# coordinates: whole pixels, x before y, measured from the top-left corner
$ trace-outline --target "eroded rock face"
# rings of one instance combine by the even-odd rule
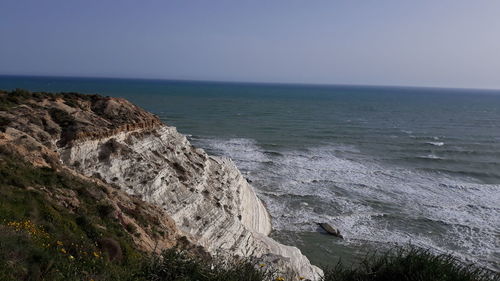
[[[171,215],[180,229],[197,238],[198,243],[206,248],[212,254],[226,254],[258,257],[272,255],[284,257],[289,270],[296,272],[300,276],[315,279],[319,276],[320,270],[310,264],[297,248],[280,244],[267,236],[271,230],[271,222],[269,214],[250,186],[230,159],[209,156],[201,149],[194,148],[183,135],[179,134],[173,127],[164,126],[148,131],[142,130],[120,133],[110,137],[81,142],[59,150],[65,164],[88,176],[96,176],[121,187],[127,192],[141,196],[144,200],[162,207]]]
[[[256,257],[269,264],[273,264],[287,276],[301,276],[314,280],[319,278],[321,270],[310,263],[297,248],[280,244],[267,236],[271,230],[271,218],[251,187],[230,159],[209,156],[203,150],[193,147],[184,136],[178,133],[175,128],[166,126],[155,116],[122,99],[106,98],[99,96],[34,94],[31,98],[7,112],[0,112],[0,117],[9,120],[6,132],[1,134],[0,144],[5,143],[4,147],[15,150],[36,165],[70,169],[84,176],[101,180],[147,202],[159,207],[175,221],[176,228],[192,241],[213,255],[237,255],[247,257]],[[113,202],[117,209],[134,212],[127,196]],[[143,248],[152,248],[153,240],[143,240]],[[130,223],[125,216],[121,216],[125,223]]]
[[[131,233],[131,237],[138,249],[147,252],[159,252],[163,249],[174,247],[180,247],[196,254],[200,253],[199,248],[192,238],[184,232],[179,230],[174,221],[163,208],[151,203],[146,202],[112,186],[92,177],[86,177],[56,162],[54,158],[59,159],[59,155],[22,131],[9,127],[4,132],[0,132],[0,161],[4,157],[20,158],[25,161],[39,167],[50,167],[56,169],[60,175],[71,177],[74,182],[87,183],[86,195],[92,198],[96,204],[107,210],[105,215],[114,218],[123,228],[132,227],[136,233]],[[45,195],[45,200],[50,201],[71,213],[78,213],[82,202],[79,193],[74,189],[63,187],[53,187],[48,188],[43,185],[26,186],[26,190],[35,190],[40,194]],[[114,252],[118,258],[118,252]],[[94,225],[103,228],[104,226]]]

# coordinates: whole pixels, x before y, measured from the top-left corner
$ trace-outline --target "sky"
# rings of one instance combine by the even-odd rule
[[[227,0],[222,1],[212,0],[98,0],[0,0],[0,74],[14,75],[75,76],[265,82],[329,84],[393,85],[500,89],[500,0],[347,0],[343,1],[299,0]]]

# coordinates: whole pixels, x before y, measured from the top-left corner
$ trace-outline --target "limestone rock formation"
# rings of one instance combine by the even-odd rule
[[[32,157],[40,165],[68,167],[83,176],[95,178],[163,209],[175,222],[180,231],[212,255],[239,256],[260,258],[276,265],[277,269],[287,274],[317,280],[322,273],[320,269],[310,264],[308,260],[297,248],[283,245],[267,236],[271,231],[271,218],[263,204],[257,197],[253,189],[230,159],[209,156],[201,149],[193,147],[186,138],[173,127],[166,126],[155,116],[122,99],[73,94],[59,95],[45,94],[28,100],[9,112],[0,112],[0,117],[9,120],[9,137],[17,140],[10,142],[12,146],[25,142],[33,146],[33,151],[24,151],[26,157]],[[27,137],[21,139],[14,137],[21,134]]]

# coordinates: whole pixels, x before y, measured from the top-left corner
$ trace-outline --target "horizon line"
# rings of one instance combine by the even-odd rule
[[[428,86],[406,85],[367,84],[327,83],[288,82],[272,82],[250,81],[220,80],[196,79],[168,78],[151,78],[127,77],[105,76],[86,76],[60,75],[16,74],[0,74],[0,77],[19,77],[42,78],[62,78],[85,79],[104,79],[127,80],[161,81],[179,82],[218,83],[246,84],[267,85],[278,85],[324,87],[342,86],[347,87],[370,87],[393,88],[415,88],[432,89],[455,90],[465,90],[488,91],[499,92],[500,88],[484,88],[462,87],[464,88],[449,86]]]

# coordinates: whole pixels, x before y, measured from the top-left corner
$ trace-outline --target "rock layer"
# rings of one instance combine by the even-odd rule
[[[144,200],[163,207],[173,218],[180,229],[196,238],[199,244],[212,254],[228,254],[249,257],[259,257],[273,255],[285,258],[286,270],[315,280],[319,275],[321,270],[310,264],[297,248],[280,244],[267,236],[271,230],[271,222],[269,214],[250,186],[230,159],[209,156],[202,150],[191,146],[187,139],[172,127],[163,126],[152,130],[140,130],[119,133],[113,136],[79,143],[60,149],[63,162],[85,175],[97,177],[119,186],[129,193],[139,195]]]
[[[87,177],[94,177],[163,209],[175,222],[178,229],[212,255],[255,257],[267,263],[274,264],[277,269],[290,276],[302,276],[316,281],[322,273],[320,269],[310,264],[308,260],[297,248],[283,245],[266,236],[271,232],[271,219],[263,204],[257,197],[254,191],[230,159],[209,156],[201,149],[193,147],[186,138],[173,127],[166,126],[155,116],[122,99],[72,94],[55,95],[47,94],[32,94],[30,98],[7,112],[0,112],[0,116],[8,128],[9,136],[3,140],[19,148],[26,148],[28,143],[32,149],[18,149],[26,158],[33,158],[33,163],[42,166],[67,167]]]

